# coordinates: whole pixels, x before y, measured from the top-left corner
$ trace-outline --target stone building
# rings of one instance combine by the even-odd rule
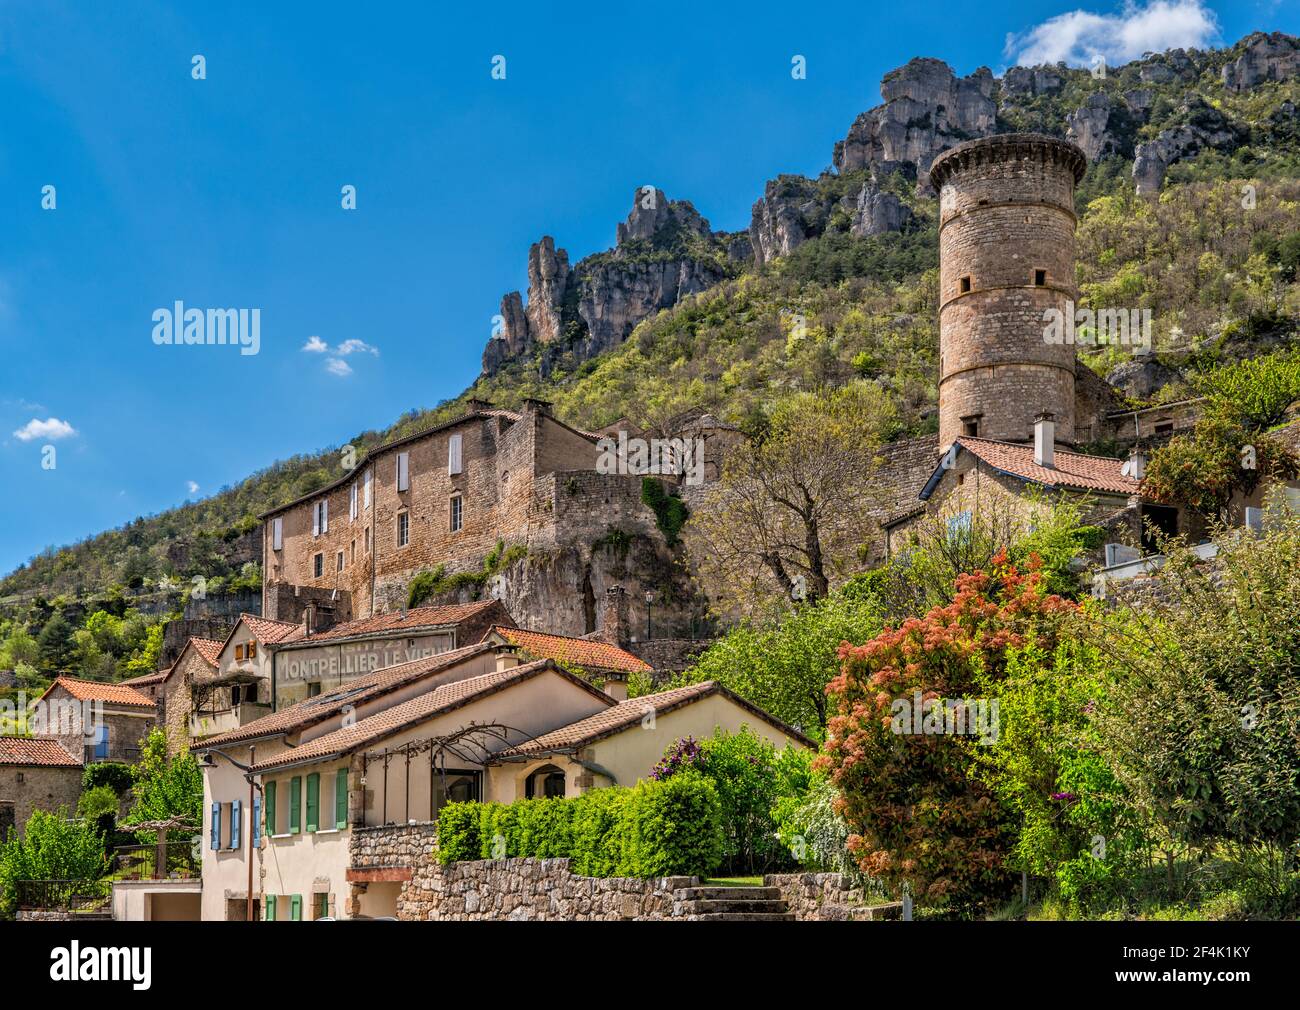
[[[265,514],[263,617],[297,622],[308,605],[337,623],[400,610],[408,604],[411,580],[420,572],[450,576],[432,602],[466,602],[490,595],[498,597],[521,625],[579,636],[598,630],[597,600],[613,584],[627,585],[636,622],[648,589],[662,635],[686,628],[700,605],[663,534],[654,511],[642,501],[642,475],[600,471],[599,435],[574,429],[553,416],[546,402],[529,399],[518,414],[472,400],[467,413],[449,422],[374,448],[333,484]],[[506,555],[491,572],[486,567],[499,545]]]
[[[0,736],[0,840],[8,839],[11,829],[21,836],[33,810],[56,811],[62,807],[74,814],[81,793],[83,764],[80,753],[73,755],[57,740],[47,737]]]
[[[57,740],[68,753],[80,757],[83,763],[102,762],[135,763],[140,757],[143,742],[158,720],[156,700],[127,685],[58,677],[33,705],[38,705],[49,725],[37,728],[40,734]]]

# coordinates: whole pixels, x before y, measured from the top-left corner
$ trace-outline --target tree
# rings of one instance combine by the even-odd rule
[[[875,600],[853,594],[850,583],[823,600],[803,606],[768,624],[741,624],[708,648],[678,680],[679,685],[714,679],[742,697],[817,740],[824,736],[827,719],[826,686],[838,672],[840,645],[846,641],[864,641],[875,635],[882,627],[881,610]]]
[[[827,687],[834,708],[818,767],[828,770],[841,793],[840,809],[851,830],[848,843],[861,871],[897,889],[906,886],[919,901],[962,911],[1005,890],[1013,827],[988,784],[973,774],[975,748],[996,742],[999,724],[994,699],[977,697],[1005,680],[1008,651],[1033,640],[1050,652],[1058,639],[1060,618],[1074,611],[1077,605],[1046,592],[1037,570],[1022,574],[1002,553],[993,558],[989,570],[958,576],[953,602],[883,631],[865,645],[842,648],[842,673]]]
[[[1300,519],[1283,506],[1277,496],[1271,500],[1269,529],[1261,535],[1232,530],[1217,537],[1218,553],[1212,565],[1201,564],[1188,547],[1174,547],[1161,571],[1161,591],[1139,608],[1100,613],[1090,627],[1090,638],[1104,658],[1112,684],[1095,716],[1100,750],[1140,809],[1175,840],[1197,848],[1224,842],[1267,850],[1293,867],[1295,847],[1300,840],[1300,624],[1294,602],[1300,592]]]
[[[7,840],[0,840],[0,916],[11,918],[17,902],[17,882],[21,880],[62,880],[84,883],[99,880],[107,870],[107,863],[102,838],[93,826],[79,820],[70,820],[67,808],[53,812],[34,810],[27,823],[21,840],[15,831]]]
[[[871,481],[881,462],[877,454],[883,435],[893,423],[893,406],[874,384],[859,382],[828,394],[800,393],[777,405],[765,430],[733,450],[716,487],[707,494],[685,527],[687,547],[708,596],[725,608],[752,615],[788,608],[790,600],[820,600],[850,572],[875,510],[877,495]]]
[[[184,817],[197,826],[202,823],[203,786],[202,772],[196,759],[187,752],[168,758],[166,733],[156,726],[144,741],[140,759],[133,769],[135,803],[123,823],[130,824]]]
[[[42,628],[37,638],[42,670],[55,674],[66,672],[72,660],[73,648],[73,629],[61,611],[55,611]]]

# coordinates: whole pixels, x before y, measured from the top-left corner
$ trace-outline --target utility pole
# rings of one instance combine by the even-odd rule
[[[254,840],[257,829],[257,821],[255,801],[255,782],[252,768],[255,763],[255,745],[250,745],[249,758],[249,769],[247,776],[249,787],[249,829],[247,833],[248,840],[246,917],[248,922],[254,922],[253,881]]]

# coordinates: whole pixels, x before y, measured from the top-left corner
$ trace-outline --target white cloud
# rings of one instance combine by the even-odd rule
[[[1080,9],[1058,15],[1024,32],[1007,35],[1005,54],[1020,65],[1030,66],[1061,61],[1077,66],[1092,66],[1100,56],[1109,65],[1117,65],[1139,58],[1146,52],[1159,52],[1175,48],[1206,48],[1218,37],[1219,27],[1215,13],[1200,0],[1150,0],[1145,5],[1128,1],[1117,14],[1097,14]]]
[[[378,356],[379,352],[378,348],[368,344],[364,341],[357,339],[348,339],[341,343],[337,349],[337,353],[344,356],[354,353],[369,353]]]
[[[27,442],[39,439],[51,441],[69,437],[77,434],[76,430],[68,423],[57,418],[52,417],[45,420],[34,418],[21,428],[12,433],[19,441]]]
[[[342,377],[352,374],[352,368],[348,363],[340,358],[332,357],[327,360],[326,366],[326,370],[334,375]]]
[[[323,353],[328,351],[328,345],[317,336],[313,334],[302,348],[301,351],[312,353]]]
[[[196,493],[199,489],[200,485],[196,482],[192,480],[187,482],[187,488],[189,493],[192,494]]]

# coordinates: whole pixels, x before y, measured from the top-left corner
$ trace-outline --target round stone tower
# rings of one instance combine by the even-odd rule
[[[1071,446],[1074,440],[1075,358],[1073,343],[1050,338],[1048,309],[1071,314],[1076,297],[1074,189],[1087,167],[1082,150],[1062,140],[1035,134],[997,135],[964,143],[940,155],[929,172],[940,201],[940,326],[939,445],[946,446],[962,434],[1022,443],[1033,440],[1035,418],[1047,412],[1055,416],[1055,441]]]

